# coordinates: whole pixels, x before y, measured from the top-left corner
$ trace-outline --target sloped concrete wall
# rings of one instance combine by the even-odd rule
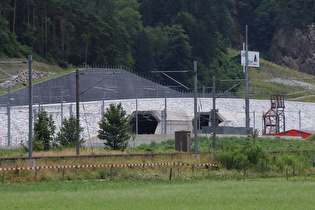
[[[315,126],[315,103],[289,102],[285,102],[286,106],[285,110],[286,130],[295,129],[310,130],[314,130]],[[238,127],[245,127],[245,101],[242,99],[232,99],[220,98],[216,100],[216,107],[226,120],[225,126]],[[101,119],[102,107],[102,101],[97,101],[93,102],[84,102],[80,103],[80,123],[84,130],[81,134],[82,138],[89,138],[97,134],[99,127],[98,123]],[[16,144],[28,141],[28,106],[20,106],[18,107],[11,107],[11,140],[12,144]],[[261,135],[262,125],[262,113],[270,109],[270,100],[250,100],[250,126],[259,130]],[[188,121],[193,119],[193,98],[169,98],[167,101],[167,112],[181,112],[186,113]],[[138,99],[138,110],[156,110],[161,111],[165,109],[165,98],[158,98],[156,99]],[[61,124],[61,108],[60,104],[52,104],[43,106],[34,105],[34,110],[38,110],[42,107],[52,116],[56,126],[56,132],[59,131]],[[6,107],[0,107],[0,146],[7,144],[7,132],[8,118]],[[111,103],[122,103],[122,107],[126,110],[127,114],[130,114],[136,110],[136,99],[127,100],[117,100],[105,101],[105,109]],[[211,99],[207,98],[198,98],[198,107],[202,113],[204,111],[209,111],[212,107]],[[75,104],[65,103],[63,107],[63,114],[64,118],[68,118],[71,114],[75,114]],[[185,123],[174,121],[174,124],[168,123],[167,130],[171,132],[178,130],[193,130],[182,127]],[[158,135],[162,132],[156,132]],[[160,124],[157,128],[161,128]]]

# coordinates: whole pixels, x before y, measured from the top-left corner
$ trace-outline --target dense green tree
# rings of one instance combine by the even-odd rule
[[[164,26],[162,25],[158,25],[160,26],[152,27],[147,27],[146,29],[146,33],[149,38],[151,43],[152,43],[152,51],[154,59],[154,63],[156,64],[156,69],[152,69],[155,70],[165,70],[164,62],[165,52],[167,49],[169,39],[168,39],[167,35],[164,30]],[[150,71],[150,69],[147,70]]]
[[[278,1],[277,10],[278,14],[277,19],[277,25],[289,29],[289,30],[295,28],[303,28],[308,24],[312,23],[314,20],[314,8],[315,4],[314,0],[280,0]]]
[[[0,56],[21,57],[31,53],[36,54],[50,62],[54,62],[67,67],[67,63],[77,65],[87,64],[110,65],[122,65],[127,69],[153,76],[160,79],[161,75],[152,75],[151,71],[190,68],[193,60],[198,60],[198,73],[201,85],[210,85],[213,74],[219,77],[242,77],[237,73],[229,74],[234,71],[234,60],[227,57],[226,49],[231,46],[240,50],[245,34],[245,24],[249,27],[249,46],[251,50],[260,51],[263,58],[269,58],[270,44],[275,33],[280,27],[289,30],[293,28],[306,29],[305,25],[315,22],[314,10],[315,6],[315,0],[277,0],[143,0],[91,0],[87,1],[79,0],[0,0]],[[183,76],[180,81],[189,83],[190,76]]]
[[[173,69],[181,69],[179,70],[186,69],[190,66],[192,61],[191,56],[191,47],[189,44],[189,37],[183,32],[185,32],[181,25],[172,25],[172,27],[165,27],[165,32],[168,38],[168,44],[167,42],[168,47],[166,52],[165,53],[164,65],[166,69],[172,70]]]
[[[31,51],[29,48],[29,47],[21,45],[17,40],[16,37],[16,35],[10,32],[8,23],[9,22],[4,19],[0,19],[0,56],[4,56],[15,57],[19,58],[23,56],[25,56],[31,53]]]
[[[64,119],[63,122],[63,126],[57,134],[56,141],[57,142],[62,146],[71,147],[75,147],[77,138],[76,137],[76,118],[72,116],[68,119]],[[84,139],[80,139],[79,143],[80,147],[84,142]],[[83,127],[80,126],[79,131],[80,132],[84,131],[83,130]]]
[[[271,42],[269,41],[272,39],[272,35],[274,32],[274,30],[271,18],[269,14],[265,12],[258,12],[256,16],[254,28],[250,31],[255,31],[255,35],[252,40],[253,40],[252,45],[254,49],[258,50],[262,53],[268,53],[270,46]]]
[[[52,142],[54,138],[55,130],[56,127],[52,118],[52,115],[48,116],[47,112],[42,108],[40,112],[38,114],[36,119],[34,123],[34,130],[33,147],[33,151],[42,150],[48,151],[51,147]]]
[[[100,122],[99,123],[100,129],[98,132],[98,138],[105,141],[104,144],[112,149],[117,150],[124,148],[126,148],[127,144],[127,141],[130,137],[128,133],[131,131],[131,126],[126,115],[126,112],[122,107],[121,103],[117,104],[119,105],[114,104],[110,104],[109,108],[107,108]]]
[[[140,73],[145,73],[146,75],[150,75],[152,71],[157,70],[155,60],[153,48],[154,46],[153,41],[149,36],[147,30],[142,29],[142,31],[138,33],[134,40],[134,54],[133,56],[135,60],[134,69],[135,69]]]

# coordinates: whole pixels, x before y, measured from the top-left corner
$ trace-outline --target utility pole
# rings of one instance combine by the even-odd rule
[[[63,96],[64,92],[62,88],[61,93],[61,124],[60,129],[62,129],[63,125],[63,117],[64,119],[63,114]]]
[[[79,117],[80,119],[79,102],[79,98],[80,94],[82,94],[91,89],[95,86],[100,83],[107,78],[112,75],[116,73],[114,72],[113,72],[108,75],[97,82],[86,89],[80,92],[79,77],[79,69],[77,69],[76,72],[76,155],[79,156],[80,154],[80,122]],[[84,75],[84,73],[81,73],[81,75]],[[72,111],[72,108],[71,109]]]
[[[248,66],[248,27],[246,24],[246,44],[245,61],[245,66],[246,64],[245,71],[246,74],[245,79],[245,107],[246,125],[246,131],[248,135],[249,133],[249,123],[250,125],[249,118],[249,83]]]
[[[213,76],[213,85],[212,89],[213,103],[212,117],[212,121],[213,137],[213,143],[212,145],[213,149],[216,149],[216,111],[215,102],[216,98],[215,93],[216,89],[215,91],[215,76]]]
[[[197,132],[198,125],[197,120],[197,61],[194,61],[193,64],[193,71],[189,70],[185,70],[169,71],[155,71],[152,73],[162,73],[162,74],[186,89],[191,90],[188,87],[176,80],[170,76],[165,73],[190,73],[192,72],[194,76],[194,125],[194,135],[195,143],[194,147],[195,149],[195,153],[199,152],[198,151],[198,147],[197,140],[198,137]]]
[[[137,136],[139,131],[137,130],[139,129],[138,124],[139,123],[138,116],[138,98],[136,95],[136,134]]]
[[[32,55],[30,55],[28,56],[29,64],[29,158],[32,158],[33,144],[32,145],[33,137],[33,96],[32,73]]]
[[[11,118],[10,103],[10,87],[8,87],[8,104],[7,108],[8,124],[8,132],[7,130],[8,136],[8,147],[10,146],[11,136]]]
[[[102,119],[105,112],[105,105],[106,95],[106,91],[104,91],[103,94],[102,107],[101,112],[102,116],[101,114],[102,117]]]
[[[165,94],[165,102],[164,117],[164,134],[167,134],[167,99]]]
[[[198,142],[197,125],[197,61],[194,61],[193,64],[194,80],[194,139],[195,143],[194,147],[195,149],[195,153],[199,152],[198,151]]]
[[[216,79],[214,75],[213,77],[213,84],[212,91],[213,103],[212,116],[210,116],[211,112],[210,111],[209,117],[209,121],[211,117],[213,133],[213,143],[212,145],[213,149],[216,149],[216,122],[219,121],[215,118],[217,117],[216,114],[216,98],[219,98],[234,88],[242,82],[244,80],[219,80],[222,81],[238,81],[240,82],[231,87],[219,95],[216,96]]]
[[[10,87],[8,87],[8,105],[7,109],[8,121],[8,146],[10,146],[11,142],[11,120],[10,103]],[[1,69],[0,70],[1,72],[7,75],[13,79],[14,80],[25,86],[27,86],[26,84],[13,76]],[[26,63],[28,62],[16,61],[0,61],[0,64],[13,64]],[[29,60],[31,59],[31,55],[29,55]],[[30,68],[31,70],[31,67]]]
[[[79,127],[80,127],[79,120],[80,115],[79,114],[79,94],[80,96],[79,89],[79,71],[77,68],[76,73],[76,155],[80,155],[79,140],[81,139],[79,139],[80,137],[79,132],[80,134]]]

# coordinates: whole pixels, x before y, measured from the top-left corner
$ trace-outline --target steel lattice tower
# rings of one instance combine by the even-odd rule
[[[263,124],[264,126],[263,135],[271,135],[279,133],[285,131],[285,120],[284,107],[285,109],[284,96],[282,95],[271,95],[270,102],[271,100],[271,107],[269,111],[267,113],[263,114]]]

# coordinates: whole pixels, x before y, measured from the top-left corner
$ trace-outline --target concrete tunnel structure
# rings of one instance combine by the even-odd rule
[[[129,121],[132,126],[132,133],[136,133],[136,121],[138,120],[138,134],[173,134],[177,131],[184,130],[189,131],[193,131],[193,125],[194,117],[192,112],[190,115],[185,112],[180,112],[168,111],[166,115],[167,115],[166,120],[166,133],[165,130],[165,121],[164,112],[162,111],[150,110],[152,111],[133,111],[129,118]],[[202,127],[207,127],[211,126],[211,117],[209,112],[197,112],[197,120],[198,130],[202,130]],[[217,125],[225,121],[222,115],[217,113]],[[138,119],[135,118],[138,113]]]

